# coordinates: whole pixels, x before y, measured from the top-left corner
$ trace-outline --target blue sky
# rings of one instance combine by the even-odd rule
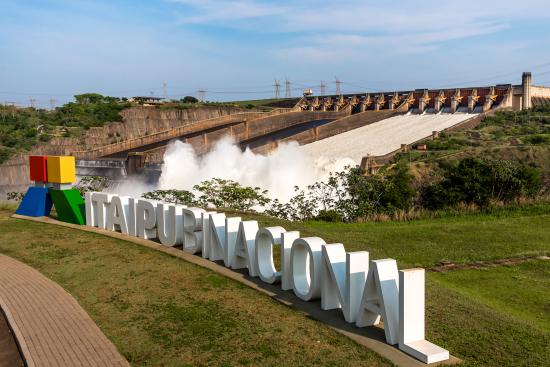
[[[523,70],[532,70],[535,83],[550,83],[550,4],[549,0],[499,1],[381,1],[359,0],[340,1],[180,0],[83,0],[0,0],[0,102],[9,101],[27,104],[32,97],[45,106],[52,97],[60,103],[81,92],[97,92],[114,96],[163,95],[163,82],[167,83],[168,97],[181,97],[205,88],[209,100],[255,99],[273,97],[273,79],[292,81],[293,95],[298,95],[303,88],[310,87],[317,91],[320,80],[324,80],[328,91],[335,91],[335,76],[343,80],[342,89],[349,92],[463,86],[470,84],[517,83]]]

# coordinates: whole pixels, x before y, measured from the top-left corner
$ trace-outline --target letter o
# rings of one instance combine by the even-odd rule
[[[294,293],[301,299],[307,301],[316,299],[320,297],[321,289],[320,280],[321,282],[321,274],[322,246],[326,244],[324,240],[318,237],[308,237],[306,238],[298,238],[293,242],[291,251],[290,266],[291,279]]]
[[[279,227],[268,227],[259,229],[256,235],[255,244],[255,263],[258,274],[261,280],[267,283],[272,284],[280,280],[281,278],[281,273],[276,270],[273,259],[273,245],[281,245],[281,236],[285,231],[284,227],[277,226]]]

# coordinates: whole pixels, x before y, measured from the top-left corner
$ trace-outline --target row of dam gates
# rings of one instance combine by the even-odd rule
[[[303,147],[304,152],[313,156],[324,154],[331,158],[351,158],[358,163],[371,170],[387,162],[398,152],[417,142],[430,138],[445,130],[476,127],[484,117],[502,109],[520,110],[543,104],[550,104],[550,88],[532,85],[531,73],[523,73],[521,85],[506,84],[481,87],[438,89],[418,89],[411,91],[398,91],[375,93],[320,96],[308,96],[292,101],[289,108],[276,108],[267,112],[257,111],[248,112],[236,111],[207,119],[187,120],[163,130],[155,130],[155,120],[148,121],[150,133],[109,144],[51,152],[55,154],[69,154],[77,156],[77,176],[94,175],[108,176],[115,182],[123,180],[129,175],[140,174],[152,182],[158,179],[165,151],[172,141],[177,140],[190,144],[198,155],[208,152],[218,140],[228,135],[243,149],[249,149],[256,153],[267,154],[283,142],[295,141]],[[26,162],[21,160],[7,168],[0,166],[4,173],[1,184],[12,189],[28,185]]]

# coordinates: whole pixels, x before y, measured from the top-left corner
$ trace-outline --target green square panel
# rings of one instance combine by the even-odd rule
[[[50,188],[49,192],[57,213],[58,219],[61,221],[76,224],[85,225],[85,204],[78,190],[74,189],[60,190]]]

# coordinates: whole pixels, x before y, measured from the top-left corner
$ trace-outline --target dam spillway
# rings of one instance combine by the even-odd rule
[[[400,149],[402,144],[411,144],[431,136],[433,131],[441,131],[452,127],[476,116],[478,114],[459,112],[452,114],[448,113],[430,114],[417,114],[409,112],[409,113],[392,117],[321,140],[300,146],[302,151],[312,157],[324,156],[342,158],[350,158],[359,165],[364,156],[382,156]]]

